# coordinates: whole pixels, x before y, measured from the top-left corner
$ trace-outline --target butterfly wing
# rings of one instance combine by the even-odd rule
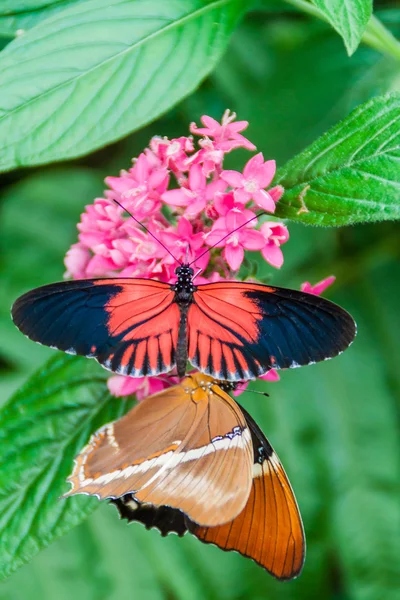
[[[16,325],[26,336],[35,341],[70,353],[94,358],[107,369],[125,375],[139,376],[152,375],[169,371],[174,365],[179,323],[179,308],[174,302],[174,293],[168,284],[144,279],[94,279],[92,280],[67,281],[37,288],[18,298],[12,308],[12,316]]]
[[[74,470],[69,480],[73,487],[67,495],[82,493],[96,495],[100,498],[115,498],[132,493],[138,502],[169,506],[181,509],[195,522],[207,525],[214,525],[229,521],[242,510],[248,498],[252,483],[252,447],[251,436],[241,411],[236,403],[218,387],[217,394],[208,387],[199,385],[205,382],[204,375],[186,377],[181,384],[149,397],[140,403],[121,419],[104,427],[93,436],[87,445],[77,457]]]
[[[231,381],[253,379],[272,368],[285,368],[301,366],[334,357],[346,348],[353,341],[356,331],[354,320],[346,311],[326,299],[294,290],[265,286],[260,284],[233,282],[222,282],[198,286],[188,313],[188,356],[191,363],[201,371],[217,378]]]
[[[187,526],[187,518],[184,513],[178,509],[165,506],[155,506],[151,504],[146,504],[140,503],[135,500],[133,495],[129,494],[119,498],[110,500],[112,504],[116,505],[121,517],[126,519],[130,522],[134,521],[142,523],[148,530],[156,528],[164,538],[170,533],[174,533],[181,537],[188,531]]]
[[[305,556],[305,538],[300,514],[292,488],[278,457],[260,429],[248,413],[242,408],[252,435],[254,452],[253,479],[251,492],[245,508],[232,522],[218,527],[206,528],[192,523],[188,525],[190,531],[202,542],[214,544],[224,550],[235,550],[247,557],[251,558],[279,579],[292,579],[300,574]]]
[[[305,538],[300,513],[289,481],[277,456],[268,441],[250,415],[242,408],[251,432],[253,442],[254,458],[252,489],[244,510],[230,522],[219,526],[209,527],[201,527],[189,519],[179,510],[164,506],[159,507],[138,503],[130,496],[125,496],[114,501],[121,516],[129,521],[141,522],[148,529],[157,528],[163,536],[173,532],[181,536],[189,531],[202,542],[216,545],[226,551],[235,551],[255,561],[277,578],[283,580],[292,579],[300,574],[305,559]]]

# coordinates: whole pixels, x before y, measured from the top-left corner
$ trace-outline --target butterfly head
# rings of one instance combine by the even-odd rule
[[[179,266],[175,269],[175,273],[177,276],[179,281],[181,279],[186,279],[191,280],[194,274],[194,270],[188,265],[184,264]]]

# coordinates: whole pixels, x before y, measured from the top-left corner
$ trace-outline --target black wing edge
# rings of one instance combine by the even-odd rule
[[[107,316],[104,308],[111,298],[121,290],[117,279],[111,283],[109,277],[106,284],[100,286],[94,284],[103,279],[92,279],[72,281],[64,281],[43,286],[32,290],[19,297],[14,303],[11,309],[11,315],[14,323],[23,334],[33,341],[73,354],[91,356],[91,347],[94,341],[97,348],[104,346],[107,342],[109,334],[106,325]],[[95,340],[89,340],[86,334],[89,329],[96,332]]]
[[[115,505],[120,515],[120,519],[126,519],[129,523],[134,522],[138,522],[144,525],[147,530],[156,529],[164,537],[171,533],[177,534],[181,538],[189,529],[189,520],[184,513],[177,509],[166,506],[156,506],[137,502],[132,494],[128,494],[119,498],[111,500],[110,503]]]

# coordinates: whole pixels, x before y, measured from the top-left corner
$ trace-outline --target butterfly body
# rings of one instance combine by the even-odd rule
[[[189,265],[183,265],[177,268],[176,272],[178,280],[171,288],[175,295],[175,301],[179,308],[180,316],[176,352],[176,365],[178,376],[182,378],[185,374],[188,357],[187,330],[187,321],[189,308],[193,301],[193,293],[198,290],[193,284],[193,279],[194,271]]]
[[[177,282],[172,284],[146,279],[124,278],[93,279],[61,282],[35,289],[18,298],[12,308],[12,316],[17,327],[32,340],[66,352],[94,358],[109,371],[134,377],[153,376],[177,368],[179,376],[184,377],[187,360],[200,371],[219,380],[236,381],[254,379],[272,368],[287,368],[310,364],[338,355],[353,341],[356,331],[355,323],[348,313],[328,300],[299,291],[247,282],[225,281],[194,286],[192,269],[188,264],[176,268]]]

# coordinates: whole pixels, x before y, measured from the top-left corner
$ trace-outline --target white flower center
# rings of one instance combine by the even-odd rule
[[[147,191],[147,187],[144,185],[142,185],[135,188],[133,188],[127,191],[122,194],[122,197],[127,198],[134,197],[139,195]]]
[[[253,193],[257,191],[259,186],[255,180],[249,179],[250,180],[246,180],[244,187],[245,191],[250,192],[248,193]]]
[[[239,245],[239,238],[238,234],[232,234],[227,240],[227,244],[230,244],[236,247]]]
[[[176,142],[171,143],[167,149],[166,154],[169,157],[178,152],[179,152],[180,148],[180,143],[176,141]]]

